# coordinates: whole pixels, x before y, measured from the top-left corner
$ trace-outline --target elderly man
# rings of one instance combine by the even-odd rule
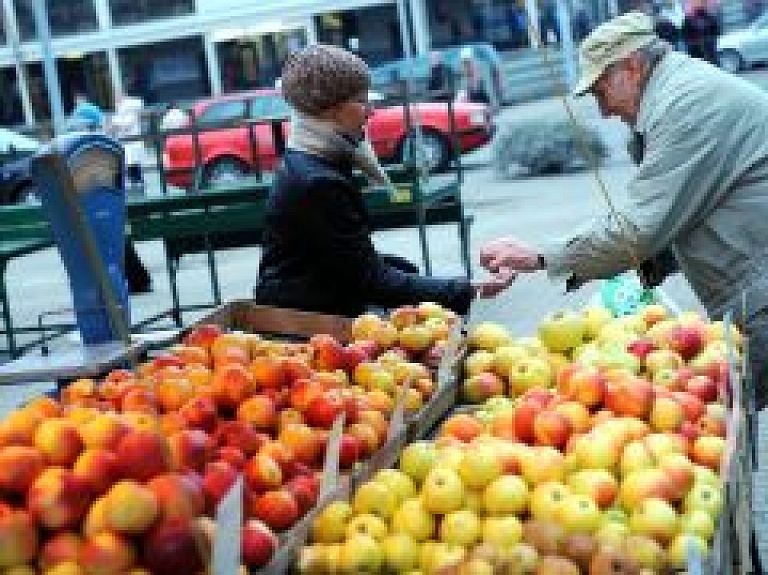
[[[676,52],[654,34],[652,18],[640,13],[628,13],[598,27],[583,43],[580,52],[582,74],[575,93],[594,95],[604,116],[617,116],[632,127],[639,143],[638,168],[628,186],[628,203],[616,214],[598,219],[585,229],[551,245],[535,247],[514,239],[501,239],[486,245],[481,252],[481,264],[492,272],[547,270],[551,277],[574,277],[581,281],[609,277],[628,269],[646,270],[659,255],[670,251],[711,316],[718,318],[730,309],[751,338],[752,371],[761,381],[768,354],[768,95],[754,86],[707,63]],[[765,385],[759,385],[758,405],[766,405]],[[746,310],[742,310],[742,294],[745,294]]]

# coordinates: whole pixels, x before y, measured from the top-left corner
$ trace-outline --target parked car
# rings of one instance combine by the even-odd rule
[[[474,43],[433,51],[440,54],[443,62],[450,68],[458,79],[462,73],[461,60],[463,55],[470,51],[482,74],[486,77],[493,89],[492,100],[500,105],[507,101],[505,92],[506,85],[503,60],[498,52],[490,43]],[[410,78],[416,91],[425,91],[430,74],[431,60],[431,55],[420,55],[409,59],[398,59],[376,67],[372,71],[372,83],[375,89],[386,93],[390,92],[397,83]]]
[[[40,148],[40,143],[36,140],[27,136],[0,127],[0,205],[11,204],[27,201],[33,197],[35,192],[35,187],[29,175],[29,158]]]
[[[750,68],[756,65],[768,62],[768,13],[765,13],[746,28],[724,34],[718,39],[717,50],[719,64],[724,70],[734,73],[744,69]]]
[[[238,179],[257,168],[266,171],[274,170],[278,161],[271,124],[263,120],[276,119],[286,141],[289,129],[290,108],[277,89],[264,89],[226,95],[202,101],[193,106],[192,111],[199,130],[199,149],[203,184],[216,184]],[[422,129],[422,146],[425,162],[430,170],[442,170],[449,164],[451,156],[451,122],[448,103],[420,103],[410,106],[410,118],[417,118]],[[409,153],[413,132],[409,133],[404,105],[382,106],[376,108],[368,122],[368,133],[374,150],[384,163],[402,161]],[[459,149],[463,154],[476,149],[490,142],[493,132],[493,125],[489,109],[482,104],[460,103],[452,107]],[[170,184],[186,188],[193,184],[195,167],[195,136],[191,133],[167,137],[163,158],[166,178]],[[215,128],[216,124],[227,124],[239,121],[238,126],[229,128]],[[250,130],[246,120],[259,120],[263,122],[251,123]]]

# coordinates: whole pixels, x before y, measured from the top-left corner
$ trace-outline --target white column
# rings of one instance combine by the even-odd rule
[[[401,34],[401,41],[403,45],[404,55],[407,58],[413,56],[411,36],[408,24],[408,7],[406,4],[406,0],[397,0],[396,3]]]
[[[28,87],[26,70],[24,66],[24,59],[21,51],[17,25],[16,24],[15,12],[12,0],[2,0],[0,8],[4,13],[4,20],[7,37],[13,51],[15,63],[16,79],[21,99],[23,112],[26,124],[31,125],[35,125],[35,120]]]
[[[575,53],[572,32],[572,27],[570,9],[564,0],[556,0],[556,9],[557,21],[560,32],[561,45],[563,60],[566,87],[567,91],[574,87],[576,82],[576,66]]]
[[[109,0],[93,0],[100,30],[108,30],[111,26],[111,14],[109,6]]]
[[[431,40],[429,28],[429,23],[426,0],[410,0],[410,4],[416,50],[418,54],[425,54],[429,52],[431,48]]]
[[[538,49],[540,44],[540,33],[538,4],[537,0],[525,0],[526,10],[529,23],[528,29],[529,43],[532,48]]]
[[[222,90],[219,64],[214,43],[209,34],[204,35],[204,46],[206,61],[210,82],[211,88],[213,95],[221,94]]]
[[[123,92],[123,86],[121,70],[117,53],[117,48],[111,47],[106,50],[107,55],[108,67],[110,78],[112,84],[113,94],[116,95]]]
[[[317,30],[316,23],[314,17],[311,15],[304,19],[303,27],[305,31],[307,43],[309,45],[317,43]]]

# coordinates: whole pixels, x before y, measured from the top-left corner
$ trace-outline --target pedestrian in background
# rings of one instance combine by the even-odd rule
[[[122,93],[117,93],[115,110],[109,121],[109,132],[112,136],[121,141],[124,149],[126,169],[127,185],[129,189],[142,189],[144,185],[143,172],[141,163],[144,153],[144,147],[140,137],[142,133],[141,115],[144,106],[141,98],[128,96]]]
[[[486,85],[482,74],[472,52],[471,48],[466,48],[461,50],[460,57],[462,74],[461,79],[460,88],[457,94],[457,100],[462,101],[476,103],[481,103],[490,106],[494,105]]]
[[[444,102],[452,99],[455,88],[454,74],[450,67],[446,64],[441,53],[436,51],[432,51],[429,56],[430,62],[430,73],[427,85],[430,100]]]
[[[716,51],[717,39],[720,34],[720,24],[716,13],[708,4],[708,0],[692,0],[684,19],[682,29],[682,38],[686,46],[688,54],[692,57],[701,59],[717,66],[717,55]]]
[[[598,27],[580,46],[581,77],[575,92],[593,94],[604,117],[619,116],[638,136],[638,166],[627,186],[626,203],[615,213],[608,214],[545,246],[534,247],[512,238],[489,243],[481,251],[481,264],[493,272],[546,270],[553,278],[575,278],[574,283],[610,277],[638,266],[647,286],[656,284],[677,265],[712,318],[722,319],[728,312],[749,337],[750,363],[759,409],[768,405],[768,225],[768,94],[759,87],[697,59],[673,50],[655,35],[653,19],[641,13],[628,13]]]
[[[104,130],[105,118],[104,114],[99,106],[89,101],[88,97],[82,92],[77,92],[74,96],[74,106],[73,111],[67,123],[66,131],[89,131],[100,132]]]

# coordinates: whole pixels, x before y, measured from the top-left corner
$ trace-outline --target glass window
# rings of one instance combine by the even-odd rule
[[[34,118],[38,122],[43,121],[51,120],[51,110],[44,77],[42,63],[38,62],[34,62],[25,64],[25,71],[30,101]]]
[[[55,63],[60,87],[64,111],[67,115],[73,110],[75,95],[82,92],[90,102],[99,106],[103,110],[110,109],[113,105],[113,96],[109,74],[107,56],[105,52],[96,52],[82,55],[57,58]],[[52,118],[42,62],[34,62],[25,65],[28,87],[34,116],[37,121],[44,121]]]
[[[118,54],[124,90],[129,96],[138,96],[147,104],[167,103],[173,101],[189,101],[210,95],[210,86],[202,37],[194,37],[118,49]]]
[[[199,120],[199,124],[213,124],[226,122],[245,118],[245,100],[229,100],[210,104],[200,115]]]
[[[191,14],[195,13],[195,0],[108,0],[113,25],[126,25],[151,20]]]
[[[439,0],[427,0],[427,13],[430,32],[434,47],[443,48],[473,42],[491,42],[497,49],[509,50],[528,46],[527,15],[524,2],[515,0],[458,0],[454,2],[446,2]],[[539,4],[542,20],[542,29],[548,29],[554,16],[554,1],[543,0]]]
[[[291,53],[304,47],[307,42],[304,28],[250,37],[243,37],[218,43],[216,49],[221,75],[222,91],[227,92],[274,86],[276,80],[280,75],[284,61]]]
[[[6,68],[0,69],[0,97],[0,125],[7,126],[13,126],[23,124],[25,120],[24,116],[20,90],[15,67]]]
[[[97,52],[83,55],[74,55],[56,59],[57,69],[65,112],[69,113],[74,107],[74,98],[77,93],[84,94],[90,102],[97,105],[104,110],[113,108],[113,96],[109,74],[108,62],[106,52]]]
[[[250,102],[250,117],[257,120],[261,119],[286,117],[290,115],[291,110],[289,105],[282,97],[275,95],[266,95],[254,98]]]
[[[370,65],[375,65],[404,56],[400,26],[396,7],[394,3],[385,5],[335,12],[326,13],[315,17],[318,41],[343,47],[359,55]],[[442,2],[435,0],[436,4]]]
[[[97,30],[99,25],[93,0],[46,0],[49,24],[52,36],[62,36]],[[37,34],[33,5],[33,0],[14,0],[14,5],[20,38],[24,41],[36,38]]]
[[[3,45],[7,43],[6,26],[4,12],[0,4],[0,45]]]

